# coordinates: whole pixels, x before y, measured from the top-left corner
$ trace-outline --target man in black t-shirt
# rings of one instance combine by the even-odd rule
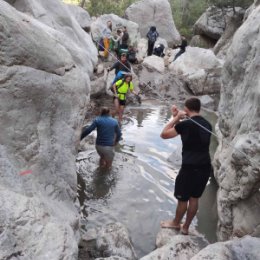
[[[210,140],[212,128],[210,123],[199,114],[201,104],[198,98],[193,97],[185,101],[184,111],[179,111],[175,106],[172,110],[174,117],[164,128],[161,134],[162,139],[174,138],[180,134],[183,146],[182,151],[182,166],[176,179],[174,196],[178,199],[178,204],[176,210],[176,214],[174,220],[161,221],[161,227],[170,228],[181,229],[182,234],[188,234],[189,227],[198,210],[198,201],[202,194],[206,186],[212,169],[209,151]],[[181,228],[180,224],[185,214],[186,212],[186,219]],[[187,116],[187,120],[183,118]]]

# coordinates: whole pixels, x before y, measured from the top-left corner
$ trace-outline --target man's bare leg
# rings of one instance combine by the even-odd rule
[[[177,209],[176,207],[176,212],[174,220],[170,220],[162,221],[161,223],[161,227],[164,228],[169,228],[180,229],[180,225],[181,221],[187,210],[187,206],[188,202],[184,201],[179,201],[178,199]]]
[[[108,160],[105,161],[106,164],[105,165],[106,169],[111,169],[112,167],[112,162],[114,161]]]
[[[100,167],[102,168],[106,166],[106,162],[104,158],[102,157],[100,157],[99,164]]]
[[[120,124],[123,118],[124,106],[119,106],[118,115],[119,115],[118,119],[119,118],[118,120]]]
[[[188,206],[186,218],[185,222],[182,227],[182,233],[184,234],[188,234],[189,230],[189,227],[191,223],[197,212],[198,208],[198,202],[199,200],[200,199],[191,197],[189,200],[189,204]]]
[[[114,100],[115,112],[114,117],[117,113],[119,116],[119,102],[118,98],[115,98]]]

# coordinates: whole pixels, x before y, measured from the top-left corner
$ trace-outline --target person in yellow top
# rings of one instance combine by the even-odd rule
[[[118,80],[118,81],[113,84],[114,99],[115,111],[116,109],[116,114],[118,114],[118,119],[119,123],[121,123],[125,106],[126,104],[126,94],[128,93],[129,89],[133,94],[138,95],[134,90],[134,86],[132,82],[132,75],[130,74],[125,74],[123,79]]]

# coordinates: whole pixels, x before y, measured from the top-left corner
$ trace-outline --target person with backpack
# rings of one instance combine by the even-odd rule
[[[115,83],[113,84],[114,102],[116,113],[117,115],[118,113],[118,119],[120,125],[122,120],[124,110],[126,103],[126,95],[128,92],[129,91],[137,96],[138,94],[134,91],[134,87],[132,81],[132,75],[128,73],[129,74],[124,74],[124,78],[119,80]]]
[[[156,30],[156,27],[155,26],[151,26],[150,29],[147,34],[148,42],[148,48],[147,55],[150,56],[152,55],[153,51],[154,45],[156,41],[159,36],[159,34]]]
[[[104,58],[107,58],[109,53],[108,50],[109,52],[110,44],[110,40],[112,36],[112,23],[111,21],[107,21],[107,25],[106,28],[103,29],[102,34],[103,41],[104,45]]]
[[[113,84],[117,81],[123,77],[123,73],[121,72],[125,72],[130,73],[131,71],[131,66],[129,62],[127,60],[127,55],[124,53],[122,53],[120,57],[120,61],[115,62],[112,66],[113,67],[107,68],[108,72],[114,69],[115,69],[115,77],[112,83]]]
[[[95,118],[91,125],[83,129],[81,136],[81,140],[91,133],[93,131],[97,128],[96,150],[100,157],[100,167],[102,168],[104,167],[109,169],[111,168],[113,159],[115,154],[114,147],[120,140],[122,134],[117,120],[111,117],[109,108],[105,107],[101,108],[100,116]]]

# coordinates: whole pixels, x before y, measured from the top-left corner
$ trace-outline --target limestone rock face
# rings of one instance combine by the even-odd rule
[[[132,45],[136,45],[140,38],[139,27],[137,23],[124,19],[116,15],[112,14],[105,14],[97,18],[93,18],[91,25],[91,32],[94,40],[98,41],[102,36],[102,32],[103,30],[106,26],[107,21],[111,21],[112,23],[112,28],[113,32],[116,32],[116,29],[119,29],[126,25],[129,36],[130,39],[129,42]]]
[[[70,15],[66,6],[59,1],[12,1],[14,8],[5,1],[0,0],[0,120],[1,125],[0,138],[0,223],[1,228],[0,245],[0,259],[19,259],[23,260],[32,259],[38,260],[49,259],[55,260],[62,259],[77,260],[78,248],[79,215],[76,203],[77,182],[75,162],[76,150],[76,144],[79,137],[84,116],[90,86],[89,75],[93,70],[97,53],[89,35],[82,30],[74,17]]]
[[[188,87],[194,95],[198,95],[211,94],[219,93],[221,85],[221,77],[220,79],[223,63],[223,62],[217,58],[211,50],[194,47],[187,47],[186,52],[183,54],[176,60],[170,63],[169,68],[172,72],[182,78],[186,82]],[[170,61],[173,60],[175,55],[172,55]]]
[[[213,6],[207,9],[201,16],[195,24],[194,27],[194,34],[197,35],[203,35],[213,40],[218,40],[224,32],[226,27],[226,21],[227,17],[231,17],[235,14],[234,13],[232,8],[229,8],[223,9]],[[242,9],[237,7],[235,9],[237,13],[241,12]]]
[[[180,41],[180,37],[179,33],[176,28],[172,17],[171,8],[170,4],[168,0],[163,0],[159,1],[155,0],[142,0],[135,3],[128,7],[125,13],[127,19],[134,22],[138,24],[140,28],[141,36],[142,37],[146,38],[146,35],[151,26],[156,26],[158,32],[161,37],[167,40],[168,44],[171,46],[176,43]]]
[[[259,123],[260,115],[260,76],[259,72],[260,60],[260,46],[259,23],[255,22],[260,20],[260,6],[258,5],[253,9],[248,17],[241,27],[236,31],[231,45],[228,51],[222,77],[223,83],[221,90],[221,97],[219,107],[218,133],[220,141],[215,157],[215,176],[219,186],[218,194],[217,198],[218,202],[218,208],[219,222],[218,235],[220,240],[225,240],[235,236],[243,236],[247,234],[260,235],[260,221],[259,217],[260,199],[260,169],[259,165],[260,157],[260,127]]]
[[[215,46],[216,42],[213,40],[212,40],[209,38],[202,35],[194,35],[191,40],[189,44],[192,47],[209,48],[213,48]]]
[[[212,259],[217,260],[243,259],[254,260],[260,259],[260,238],[256,238],[248,236],[245,237],[241,239],[237,239],[237,238],[233,240],[225,242],[220,242],[212,244],[201,250],[198,254],[191,258],[191,260],[208,260]]]
[[[72,15],[73,15],[81,27],[83,29],[88,32],[90,31],[91,22],[91,18],[88,12],[84,9],[79,6],[71,4],[68,4],[67,6]]]
[[[165,69],[164,61],[163,58],[153,55],[151,56],[149,56],[145,58],[143,62],[143,66],[144,66],[151,70],[155,70],[161,73],[164,73]]]

